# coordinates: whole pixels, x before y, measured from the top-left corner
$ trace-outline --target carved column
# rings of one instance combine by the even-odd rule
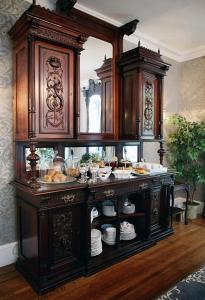
[[[162,141],[159,142],[160,146],[160,150],[159,148],[158,152],[160,159],[160,164],[163,165],[163,162],[164,156],[166,152],[163,146],[164,142]]]
[[[39,188],[40,186],[40,185],[37,181],[36,171],[36,167],[37,163],[40,158],[35,152],[36,152],[36,142],[30,142],[30,153],[27,157],[27,161],[28,160],[31,167],[31,176],[29,181],[28,182],[31,188]]]

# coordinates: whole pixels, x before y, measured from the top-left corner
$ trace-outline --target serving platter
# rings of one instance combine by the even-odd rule
[[[38,178],[38,182],[42,184],[53,185],[64,184],[73,182],[77,181],[77,179],[73,177],[69,176],[67,176],[65,181],[59,182],[53,182],[55,181],[49,182],[45,181],[45,179],[43,178]]]

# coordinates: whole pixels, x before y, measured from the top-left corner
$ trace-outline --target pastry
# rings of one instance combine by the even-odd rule
[[[45,175],[44,178],[45,182],[49,182],[48,183],[52,182],[52,175]]]

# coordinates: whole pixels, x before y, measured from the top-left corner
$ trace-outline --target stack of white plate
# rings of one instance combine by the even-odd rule
[[[101,231],[96,229],[92,229],[91,232],[91,256],[96,256],[100,254],[101,252],[102,254],[102,246],[101,235]]]
[[[134,225],[128,222],[125,221],[120,224],[120,239],[123,240],[131,240],[135,238],[136,236],[135,228]]]

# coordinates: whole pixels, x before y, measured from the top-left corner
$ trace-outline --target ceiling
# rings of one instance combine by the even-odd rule
[[[127,41],[136,44],[137,44],[140,39],[142,45],[157,51],[159,47],[162,54],[178,61],[183,61],[198,57],[205,55],[205,0],[120,0],[78,0],[75,7],[97,17],[102,19],[115,25],[120,26],[136,18],[140,21],[138,24],[136,32],[129,37],[125,37]],[[37,4],[44,5],[50,8],[54,7],[56,0],[36,0]],[[32,0],[26,0],[30,2]]]
[[[140,39],[142,44],[155,50],[160,49],[162,54],[166,55],[178,61],[182,61],[205,55],[205,0],[132,0],[78,0],[77,4],[75,7],[102,18],[118,26],[126,23],[136,18],[140,21],[135,32],[128,40],[135,43]]]

